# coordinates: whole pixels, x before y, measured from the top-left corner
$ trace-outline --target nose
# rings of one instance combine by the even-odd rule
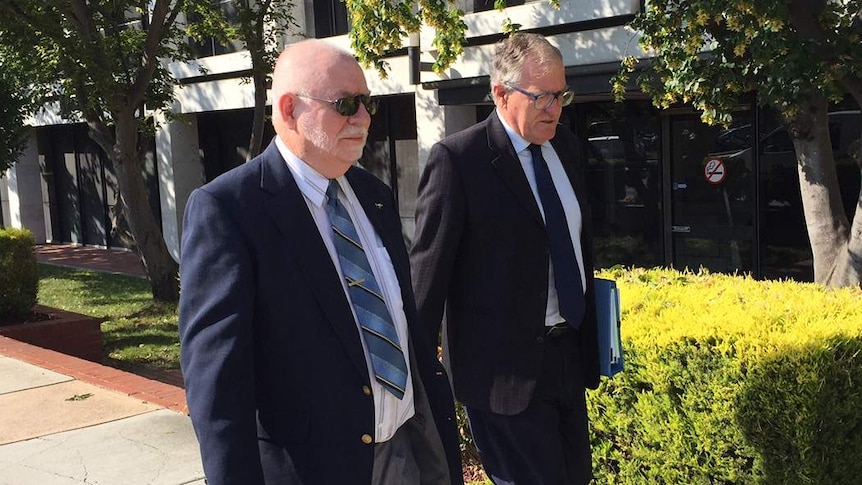
[[[561,113],[563,108],[559,98],[555,97],[552,101],[548,107],[546,107],[544,111],[554,114]]]
[[[369,126],[370,124],[371,116],[364,104],[360,103],[359,108],[356,113],[348,118],[349,123],[356,125],[362,125]]]

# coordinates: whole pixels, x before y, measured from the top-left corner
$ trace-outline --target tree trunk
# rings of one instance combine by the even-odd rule
[[[266,89],[265,74],[256,69],[253,76],[254,90],[254,100],[253,123],[247,158],[246,161],[250,160],[262,152],[263,146],[263,134],[265,125],[266,103]]]
[[[252,81],[254,84],[254,115],[251,126],[251,139],[248,144],[248,155],[245,160],[248,161],[257,156],[263,151],[263,129],[266,122],[266,65],[260,52],[254,53],[251,54],[252,69],[254,72],[252,75]]]
[[[849,221],[842,204],[835,162],[828,128],[827,101],[821,97],[813,97],[801,103],[798,111],[782,113],[796,151],[802,200],[807,229],[813,253],[815,281],[831,287],[860,285],[860,265],[859,258],[860,235],[858,229],[852,241]],[[855,257],[853,247],[857,248]]]
[[[116,141],[111,150],[107,150],[113,161],[118,181],[122,208],[146,270],[154,299],[158,301],[177,302],[179,297],[178,264],[169,253],[159,224],[151,211],[142,174],[143,165],[138,152],[138,120],[130,109],[129,112],[114,113],[114,119],[116,126]]]

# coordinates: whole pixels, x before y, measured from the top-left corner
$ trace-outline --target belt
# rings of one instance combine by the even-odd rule
[[[573,330],[571,326],[568,322],[564,322],[551,326],[546,327],[546,337],[551,338],[555,338],[560,337],[568,333]]]

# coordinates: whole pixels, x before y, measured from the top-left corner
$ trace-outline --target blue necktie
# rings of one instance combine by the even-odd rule
[[[538,194],[544,211],[546,229],[548,234],[550,254],[554,272],[554,281],[558,296],[560,315],[577,330],[585,312],[585,301],[580,272],[576,257],[563,206],[552,180],[551,175],[539,145],[531,144],[529,148],[532,158]]]
[[[403,398],[407,380],[407,367],[396,330],[388,310],[381,290],[377,283],[355,228],[348,212],[338,201],[339,186],[336,180],[330,180],[326,194],[328,198],[326,209],[333,231],[333,240],[342,272],[346,280],[349,297],[360,325],[371,360],[376,379],[385,388],[399,399]]]

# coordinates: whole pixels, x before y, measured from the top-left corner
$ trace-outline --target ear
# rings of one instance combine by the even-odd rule
[[[492,94],[495,100],[495,104],[501,108],[506,106],[507,102],[507,96],[509,92],[506,87],[500,84],[496,84],[492,86]]]
[[[284,93],[276,102],[276,106],[286,126],[291,129],[295,129],[296,125],[296,119],[294,115],[295,99],[293,95],[289,93]]]

